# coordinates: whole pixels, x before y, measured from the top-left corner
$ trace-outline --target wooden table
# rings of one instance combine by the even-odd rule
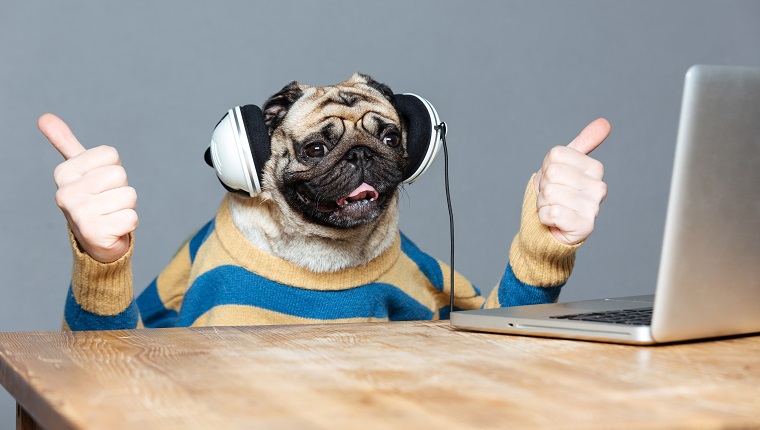
[[[134,330],[129,331],[0,333],[0,382],[18,402],[20,428],[133,429],[329,429],[536,428],[672,428],[760,428],[760,336],[657,347],[642,347],[476,333],[454,330],[445,322],[405,322],[395,323]]]

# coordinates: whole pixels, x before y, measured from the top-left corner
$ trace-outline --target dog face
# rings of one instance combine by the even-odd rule
[[[350,79],[334,86],[314,87],[293,82],[269,99],[264,106],[265,121],[269,129],[271,145],[271,156],[264,169],[264,187],[270,190],[272,198],[282,207],[283,202],[294,213],[311,223],[344,229],[370,224],[378,219],[395,199],[407,162],[407,151],[400,118],[392,103],[393,94],[389,88],[365,75],[356,74]]]

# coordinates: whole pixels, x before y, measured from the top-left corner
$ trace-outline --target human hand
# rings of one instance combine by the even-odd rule
[[[59,118],[51,114],[44,114],[38,120],[38,128],[66,160],[54,169],[54,179],[58,189],[56,193],[56,202],[62,211],[80,247],[95,260],[104,263],[116,261],[128,252],[130,245],[129,234],[136,229],[138,222],[137,214],[135,210],[137,197],[134,188],[128,186],[126,171],[121,165],[118,152],[113,147],[101,146],[86,150],[79,142],[66,124]]]
[[[535,175],[534,182],[537,198],[537,207],[539,219],[543,224],[549,227],[553,237],[563,244],[572,245],[583,241],[593,232],[595,219],[599,213],[600,205],[607,195],[607,185],[603,182],[604,168],[602,164],[588,155],[608,137],[612,127],[606,119],[600,118],[588,124],[568,146],[557,146],[551,149],[545,158],[540,169]]]

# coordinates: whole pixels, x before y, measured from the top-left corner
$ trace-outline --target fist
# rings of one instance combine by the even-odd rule
[[[65,161],[54,169],[54,179],[58,189],[56,193],[56,202],[62,211],[81,249],[94,259],[103,263],[114,262],[128,252],[130,244],[129,234],[137,228],[138,218],[135,210],[137,198],[134,188],[128,186],[126,171],[121,165],[118,152],[113,147],[101,146],[87,150],[82,146],[65,123],[55,115],[45,114],[38,119],[38,127],[51,143],[61,154]]]
[[[534,184],[537,197],[537,208],[540,221],[549,228],[555,239],[564,244],[571,245],[584,241],[593,232],[595,220],[598,215],[601,203],[607,196],[607,185],[603,182],[604,170],[603,164],[588,155],[607,138],[611,130],[609,121],[600,118],[591,123],[567,146],[559,146],[552,148],[544,160],[540,170],[535,174]]]

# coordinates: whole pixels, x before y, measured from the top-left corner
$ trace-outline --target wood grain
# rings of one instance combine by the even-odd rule
[[[100,429],[211,429],[258,428],[273,429],[348,428],[376,429],[435,428],[671,428],[760,427],[760,336],[656,347],[642,347],[476,333],[454,330],[445,322],[406,322],[398,323],[197,328],[94,332],[0,333],[0,381],[26,411],[45,428]]]

